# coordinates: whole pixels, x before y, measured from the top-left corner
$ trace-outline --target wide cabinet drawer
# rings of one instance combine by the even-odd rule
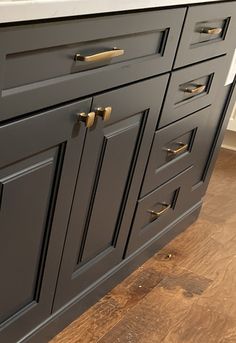
[[[193,167],[189,168],[175,178],[169,181],[145,197],[138,201],[127,248],[126,255],[127,256],[135,252],[144,245],[149,243],[153,239],[157,239],[163,230],[168,230],[168,226],[174,222],[178,217],[188,209],[188,197],[190,192],[192,180],[192,171]]]
[[[171,70],[186,9],[181,7],[180,9],[165,10],[88,18],[22,25],[0,28],[0,63],[1,67],[0,74],[0,120],[26,113],[84,96],[127,83]]]
[[[236,27],[236,10],[234,1],[228,2],[225,1],[219,4],[214,4],[189,7],[185,23],[184,30],[181,39],[175,63],[175,68],[201,61],[202,60],[225,54],[234,46]]]

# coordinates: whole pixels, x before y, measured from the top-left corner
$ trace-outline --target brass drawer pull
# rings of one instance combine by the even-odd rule
[[[101,116],[104,121],[108,121],[109,120],[111,116],[112,108],[113,107],[109,106],[104,108],[103,107],[99,107],[95,109],[95,115],[100,116]]]
[[[82,112],[77,114],[78,121],[81,121],[85,123],[86,128],[90,128],[94,125],[95,117],[95,112],[91,112],[87,114],[84,112]]]
[[[85,55],[77,54],[75,55],[75,59],[76,61],[91,62],[96,62],[104,60],[109,59],[120,56],[124,54],[124,50],[123,49],[119,49],[115,47],[111,50],[102,52],[91,55],[83,56]]]
[[[165,214],[171,207],[171,205],[169,204],[164,203],[160,204],[163,206],[163,209],[158,212],[152,210],[148,210],[149,213],[154,216],[155,220],[156,219]]]
[[[175,149],[166,148],[165,150],[169,153],[175,155],[177,155],[187,150],[188,148],[188,144],[183,143],[181,142],[176,143],[179,145],[179,148]]]
[[[213,35],[217,35],[221,33],[222,32],[222,28],[216,28],[204,27],[203,29],[202,27],[200,32],[203,33]]]
[[[206,85],[198,85],[194,84],[196,85],[190,85],[187,87],[183,88],[183,91],[191,94],[199,94],[205,91],[206,87]]]

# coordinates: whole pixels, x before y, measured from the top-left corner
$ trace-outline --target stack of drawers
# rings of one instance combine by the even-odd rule
[[[232,18],[233,8],[233,3],[213,5],[200,7],[191,7],[188,11],[174,65],[170,77],[165,99],[153,141],[139,200],[136,208],[131,235],[127,250],[128,256],[150,241],[159,237],[184,213],[202,199],[206,190],[206,177],[209,164],[211,151],[223,111],[225,96],[224,85],[234,49],[233,40],[233,32],[236,32],[235,18]]]

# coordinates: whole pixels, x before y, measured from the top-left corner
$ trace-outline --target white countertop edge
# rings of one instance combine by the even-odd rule
[[[0,23],[4,23],[44,19],[65,17],[83,15],[105,13],[129,10],[153,8],[198,3],[200,4],[206,2],[216,2],[220,0],[150,0],[102,0],[98,1],[90,0],[7,0],[4,1],[0,0]]]

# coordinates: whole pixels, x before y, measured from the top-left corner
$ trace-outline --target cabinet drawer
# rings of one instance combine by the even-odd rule
[[[178,176],[157,189],[149,195],[138,201],[137,207],[129,242],[127,250],[128,255],[132,253],[159,234],[170,224],[188,209],[188,196],[191,183],[192,167],[191,167]]]
[[[175,67],[179,67],[219,55],[226,54],[233,44],[235,39],[236,25],[236,6],[235,2],[225,3],[191,7],[188,12],[183,34],[181,40],[175,64]]]
[[[215,132],[211,130],[214,121],[213,114],[209,107],[208,107],[184,119],[159,130],[155,134],[154,140],[147,168],[141,195],[143,196],[156,188],[184,170],[185,169],[193,164],[199,169],[197,174],[202,174],[204,167],[201,162],[201,155],[205,155],[205,149],[209,150],[209,142],[212,142]],[[206,130],[208,133],[206,136]]]
[[[0,28],[0,63],[2,70],[0,78],[1,95],[0,102],[1,119],[25,113],[90,94],[116,86],[162,73],[171,69],[183,20],[185,9],[181,9],[147,12],[81,19],[7,27]]]
[[[161,116],[158,127],[161,128],[203,108],[212,104],[220,87],[224,82],[226,77],[226,73],[228,69],[228,60],[224,57],[219,58],[190,67],[189,67],[173,72],[171,78],[169,87],[167,93],[166,99]]]

